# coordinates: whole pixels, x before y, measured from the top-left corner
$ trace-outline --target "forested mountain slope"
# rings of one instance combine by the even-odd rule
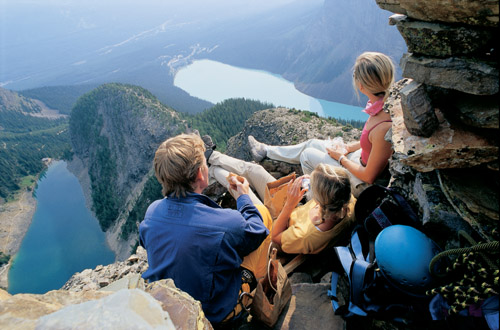
[[[33,184],[34,176],[38,175],[44,167],[42,158],[69,158],[71,146],[69,142],[68,119],[64,117],[57,119],[50,119],[44,116],[43,111],[44,105],[37,101],[8,90],[0,88],[0,199],[9,199],[13,193],[22,187]],[[55,115],[50,118],[60,117]]]

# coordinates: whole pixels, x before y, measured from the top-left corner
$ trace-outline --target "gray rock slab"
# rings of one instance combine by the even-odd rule
[[[469,59],[453,57],[442,59],[405,54],[401,60],[401,65],[403,72],[403,76],[428,85],[449,89],[451,89],[470,94],[479,95],[493,95],[499,92],[499,79],[498,70],[493,64]]]
[[[485,26],[496,27],[499,21],[499,10],[498,1],[494,0],[459,1],[451,0],[421,0],[417,1],[413,0],[376,0],[376,2],[382,9],[390,11],[394,13],[404,14],[413,18],[425,21],[436,21],[452,23],[462,23],[475,26]]]
[[[436,57],[465,56],[471,57],[475,55],[481,58],[486,58],[492,56],[491,51],[496,48],[496,37],[497,31],[493,28],[467,27],[459,25],[450,25],[439,23],[419,21],[413,20],[404,15],[397,14],[390,17],[389,24],[395,25],[405,40],[408,47],[408,52]]]
[[[327,292],[330,288],[330,284],[324,283],[318,283],[314,284],[308,283],[292,284],[292,298],[290,303],[283,313],[274,329],[313,329],[318,330],[322,329],[339,330],[344,329],[344,320],[339,316],[335,315],[332,307],[330,298],[327,297]]]

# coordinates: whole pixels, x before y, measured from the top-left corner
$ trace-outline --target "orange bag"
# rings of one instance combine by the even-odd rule
[[[296,177],[295,171],[292,173],[273,182],[267,183],[266,188],[264,200],[264,204],[268,209],[273,219],[276,219],[280,213],[286,201],[287,197],[287,191],[289,183],[293,181]]]
[[[292,293],[291,285],[286,272],[280,262],[276,259],[277,249],[273,247],[268,265],[268,270],[266,276],[258,281],[257,286],[253,293],[253,299],[250,314],[255,318],[272,328],[276,323],[282,311],[291,299]]]

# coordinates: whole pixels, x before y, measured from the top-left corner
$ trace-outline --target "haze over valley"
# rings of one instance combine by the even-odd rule
[[[338,1],[253,1],[250,6],[247,1],[148,1],[139,3],[132,1],[87,1],[83,4],[76,1],[49,1],[44,2],[18,1],[14,3],[2,0],[1,22],[2,38],[0,45],[0,87],[15,90],[22,90],[48,86],[73,85],[97,85],[106,82],[123,82],[141,86],[149,90],[163,102],[180,111],[198,112],[210,106],[209,102],[195,99],[173,85],[173,76],[178,69],[197,59],[207,58],[242,67],[263,70],[278,74],[295,83],[297,88],[309,95],[331,101],[359,105],[352,91],[350,72],[355,57],[365,50],[383,51],[389,54],[401,54],[406,46],[395,28],[388,26],[389,13],[382,10],[372,1],[368,0],[354,3],[346,0]]]

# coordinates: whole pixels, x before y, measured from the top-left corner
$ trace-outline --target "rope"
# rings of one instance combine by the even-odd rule
[[[440,253],[433,258],[429,265],[430,273],[434,276],[439,278],[450,277],[455,277],[451,283],[433,289],[426,292],[427,295],[432,295],[441,294],[450,306],[449,311],[450,314],[457,313],[471,305],[479,303],[493,295],[499,295],[500,288],[499,284],[500,280],[500,272],[498,266],[487,257],[486,253],[497,254],[500,245],[498,241],[477,244],[471,237],[464,232],[458,233],[465,238],[473,246],[448,250]],[[451,267],[447,267],[445,274],[436,274],[434,271],[435,264],[443,258],[451,255],[457,255],[456,259]],[[483,262],[487,263],[489,267],[484,267]]]
[[[470,252],[489,251],[498,251],[500,245],[498,241],[494,241],[496,242],[481,243],[471,247],[451,249],[440,253],[433,257],[429,265],[429,270],[432,275],[439,278],[443,278],[447,276],[447,274],[439,274],[434,271],[434,267],[437,262],[442,258],[446,256],[453,255],[462,255]],[[490,267],[494,269],[498,269],[498,265],[496,265],[488,259],[487,263]]]

